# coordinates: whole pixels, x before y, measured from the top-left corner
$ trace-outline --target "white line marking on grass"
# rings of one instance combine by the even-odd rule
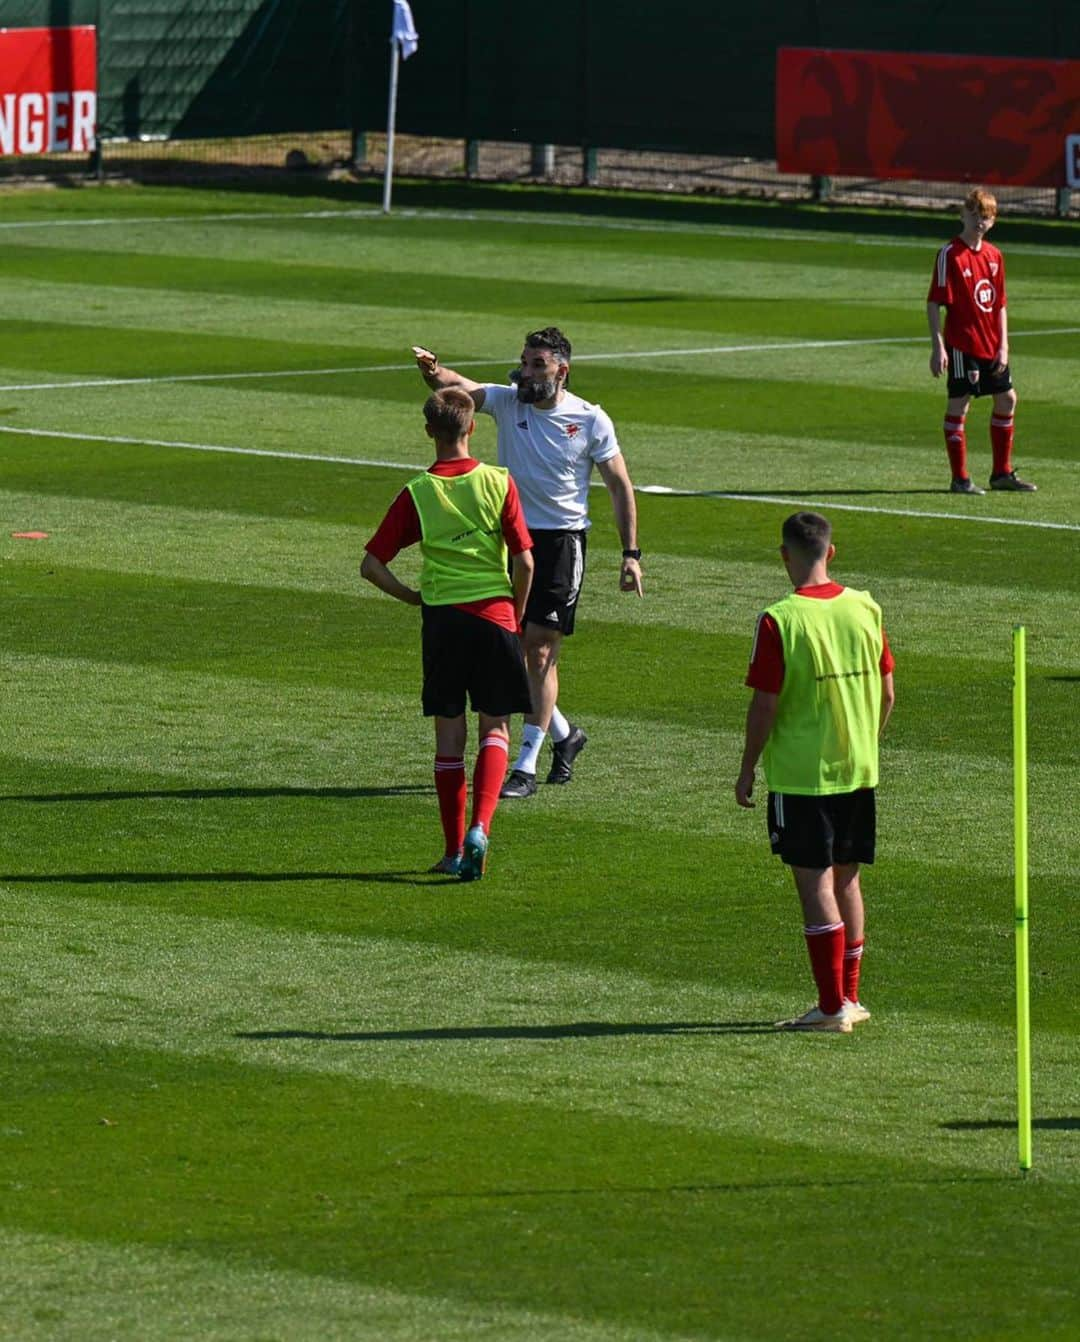
[[[371,373],[415,371],[415,362],[329,368],[184,374],[115,378],[103,378],[16,384],[0,384],[0,392],[24,392],[75,389],[87,389],[194,382],[213,382],[354,375]],[[885,345],[923,344],[926,336],[870,338],[767,342],[749,344],[588,353],[575,356],[574,362],[601,362],[815,349],[830,349]],[[1015,331],[1011,333],[1014,340],[1026,337],[1080,335],[1080,326],[1032,331]],[[457,368],[482,368],[506,363],[506,358],[454,360]]]
[[[424,470],[430,463],[415,464],[371,459],[361,459],[323,454],[293,452],[224,445],[120,436],[91,434],[20,427],[0,424],[0,432],[16,435],[124,445],[135,445],[273,458],[368,467],[379,467],[418,472]]]
[[[51,219],[0,221],[0,230],[187,224],[235,223],[292,221],[359,220],[375,224],[416,220],[534,224],[540,218],[545,226],[610,231],[724,236],[743,239],[788,240],[812,243],[931,249],[938,234],[937,228],[925,238],[852,236],[844,230],[815,232],[794,228],[764,228],[708,222],[686,223],[665,220],[631,219],[614,220],[584,215],[557,215],[545,212],[477,211],[442,210],[435,208],[396,208],[392,216],[385,216],[376,205],[347,208],[293,211],[234,212],[163,216],[96,217],[84,219]],[[1077,254],[1074,248],[1012,242],[1009,249],[1029,255],[1075,259]]]
[[[0,385],[0,391],[12,392],[150,385],[166,383],[234,381],[239,380],[294,378],[415,370],[415,363],[330,368],[185,374],[63,381],[36,383]],[[479,361],[472,361],[461,366],[471,366]]]
[[[1076,247],[1058,246],[1041,246],[1037,244],[1025,244],[1021,242],[1011,241],[1005,244],[1011,251],[1021,251],[1026,255],[1057,257],[1073,260],[1079,259]],[[925,240],[918,238],[885,237],[881,238],[857,237],[853,241],[855,246],[913,248],[924,249],[926,245]],[[1003,221],[1003,216],[998,216],[999,223]]]
[[[0,222],[0,228],[5,230],[140,225],[227,222],[251,222],[265,219],[276,220],[299,219],[309,220],[362,217],[369,214],[376,218],[382,214],[375,206],[368,209],[301,211],[235,212],[164,216],[129,216],[65,219],[16,220]]]
[[[811,508],[827,511],[848,511],[884,515],[1036,528],[1063,531],[1080,531],[1080,524],[1069,524],[1018,518],[989,517],[966,514],[837,503],[833,501],[821,502],[799,498],[707,490],[687,490],[658,485],[634,486],[637,493],[666,496],[716,498],[734,501],[784,504],[804,510]]]
[[[411,463],[233,446],[28,428],[0,424],[0,432],[13,435],[126,445],[146,446],[365,467],[417,472],[424,471],[429,463]],[[715,498],[747,503],[777,503],[804,509],[811,507],[825,510],[863,512],[872,514],[980,523],[1066,531],[1080,531],[1080,525],[1016,518],[983,517],[970,515],[828,502],[824,503],[797,498],[707,490],[688,490],[659,485],[634,486],[637,493],[662,496]],[[592,481],[591,488],[606,488],[601,481]]]

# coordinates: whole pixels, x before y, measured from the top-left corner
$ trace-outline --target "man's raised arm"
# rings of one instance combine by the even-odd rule
[[[420,373],[428,387],[435,391],[451,387],[461,388],[471,396],[478,412],[482,407],[485,397],[485,386],[469,379],[451,369],[441,366],[436,355],[425,347],[411,346]]]

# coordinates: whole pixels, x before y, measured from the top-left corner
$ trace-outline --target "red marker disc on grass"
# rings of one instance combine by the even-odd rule
[[[49,533],[40,531],[28,531],[26,532],[15,532],[11,533],[12,538],[18,539],[37,540],[49,539]]]

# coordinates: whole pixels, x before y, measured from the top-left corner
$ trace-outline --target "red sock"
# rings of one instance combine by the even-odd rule
[[[501,788],[505,777],[509,742],[507,737],[491,732],[481,740],[473,776],[473,804],[472,825],[481,825],[487,834],[490,829],[490,824],[497,805]]]
[[[1014,419],[1012,415],[1000,415],[995,413],[991,415],[990,426],[993,466],[993,475],[1008,474],[1012,469],[1011,461],[1014,432]]]
[[[819,997],[818,1004],[820,1010],[827,1015],[834,1015],[841,1010],[843,998],[844,924],[840,922],[830,925],[804,926],[804,933]]]
[[[843,961],[843,995],[845,1000],[858,1003],[859,997],[859,984],[864,942],[860,939],[856,941],[845,941]]]
[[[946,413],[943,426],[946,447],[953,477],[958,479],[967,477],[965,415],[958,416]]]
[[[465,816],[467,797],[466,777],[463,758],[435,755],[434,777],[447,856],[457,856],[463,847],[465,832]]]

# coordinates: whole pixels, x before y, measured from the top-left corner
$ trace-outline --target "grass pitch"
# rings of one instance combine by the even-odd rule
[[[1078,1153],[1075,890],[1080,489],[1075,468],[1080,292],[1075,226],[997,227],[1008,263],[1019,465],[1039,494],[951,497],[922,309],[931,264],[952,223],[869,218],[865,229],[735,207],[693,223],[426,208],[382,218],[368,206],[195,192],[112,190],[3,197],[4,299],[0,353],[0,498],[4,609],[0,890],[5,954],[0,989],[0,1336],[24,1339],[566,1339],[575,1342],[826,1338],[841,1326],[877,1338],[1075,1338]],[[575,341],[574,388],[613,414],[640,496],[647,599],[617,593],[618,541],[600,493],[579,634],[565,648],[563,707],[591,736],[572,785],[497,813],[489,876],[472,887],[424,874],[440,850],[429,728],[419,717],[416,615],[359,582],[361,547],[411,468],[428,463],[408,345],[421,342],[478,378],[502,378],[528,329],[556,321]],[[769,1026],[812,1000],[793,889],[766,846],[761,812],[741,813],[732,799],[747,693],[742,684],[756,612],[786,589],[776,550],[780,520],[801,505],[832,515],[838,580],[875,592],[897,656],[898,707],[884,749],[879,863],[869,873],[864,997],[875,1015],[850,1038],[788,1038]],[[1035,1170],[1016,1173],[1011,847],[1011,627],[1029,629]],[[972,475],[990,472],[986,404],[968,416]],[[478,454],[493,457],[494,427],[480,418]]]

